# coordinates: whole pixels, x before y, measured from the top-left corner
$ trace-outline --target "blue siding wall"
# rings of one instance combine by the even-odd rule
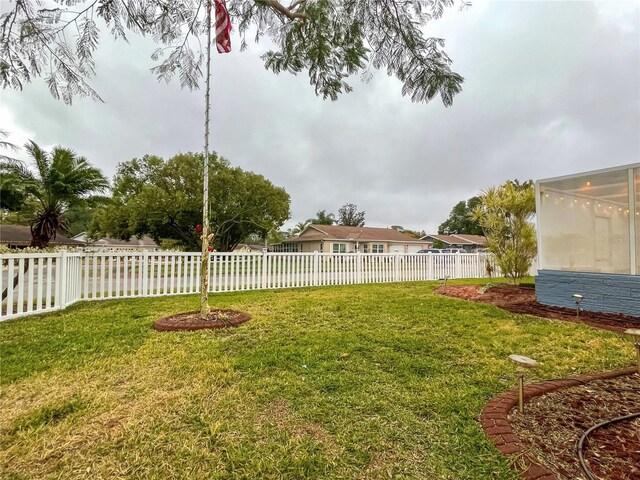
[[[581,309],[599,312],[622,313],[629,315],[640,316],[640,276],[570,272],[549,270],[539,270],[535,280],[536,294],[539,302],[545,305],[576,308],[572,294],[580,294],[584,296],[581,305]]]

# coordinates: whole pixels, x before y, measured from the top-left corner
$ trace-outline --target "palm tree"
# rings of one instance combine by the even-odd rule
[[[31,140],[24,147],[31,157],[35,170],[30,170],[25,163],[18,160],[5,158],[0,161],[0,174],[11,176],[28,196],[24,208],[32,213],[31,230],[31,247],[45,248],[58,232],[68,232],[67,214],[70,208],[91,204],[97,199],[97,195],[108,189],[108,180],[99,169],[92,167],[84,157],[78,157],[72,150],[56,146],[48,153]]]
[[[321,210],[316,213],[316,218],[310,219],[306,221],[309,223],[324,225],[333,225],[335,222],[335,215],[331,213],[327,213],[326,210]]]
[[[302,222],[298,222],[291,230],[291,232],[292,236],[296,236],[303,232],[306,228],[311,222],[309,220]]]

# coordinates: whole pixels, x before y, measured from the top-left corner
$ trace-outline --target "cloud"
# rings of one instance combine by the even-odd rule
[[[213,57],[212,146],[236,165],[262,174],[287,190],[292,196],[293,225],[323,209],[336,213],[341,205],[351,201],[367,212],[367,224],[379,226],[399,225],[433,232],[457,202],[509,178],[541,178],[638,161],[640,157],[640,80],[639,23],[640,11],[636,2],[601,4],[585,2],[475,2],[469,10],[450,9],[442,20],[427,27],[427,34],[445,38],[455,69],[466,78],[464,89],[448,110],[435,100],[429,104],[413,104],[401,94],[401,83],[379,71],[368,84],[352,78],[355,91],[333,103],[316,97],[306,75],[273,74],[265,70],[259,56],[267,46],[253,44],[248,51]],[[107,103],[78,99],[71,108],[51,98],[41,81],[20,92],[4,91],[0,113],[2,124],[45,145],[59,144],[70,146],[112,175],[118,162],[150,153],[168,157],[180,151],[203,149],[203,91],[182,91],[176,82],[158,84],[149,70],[153,43],[144,39],[132,39],[132,43],[104,41],[99,47],[94,85]]]

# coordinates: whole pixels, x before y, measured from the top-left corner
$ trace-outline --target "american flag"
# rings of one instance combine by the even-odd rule
[[[217,50],[220,53],[227,53],[231,51],[230,35],[231,27],[230,18],[224,0],[215,0],[215,38]]]

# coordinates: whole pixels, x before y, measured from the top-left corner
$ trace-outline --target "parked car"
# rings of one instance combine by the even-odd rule
[[[433,249],[423,249],[418,251],[417,253],[424,254],[430,254],[443,253],[443,250],[441,249],[435,249],[431,248]]]
[[[446,249],[443,249],[441,253],[467,253],[464,249],[454,248],[450,248]]]

